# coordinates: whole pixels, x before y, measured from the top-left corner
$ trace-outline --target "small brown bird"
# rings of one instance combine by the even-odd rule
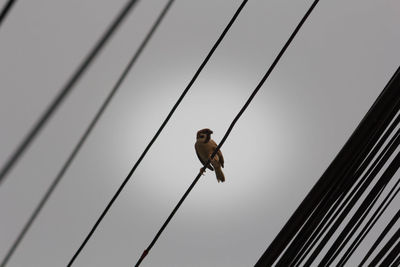
[[[201,163],[204,165],[210,157],[214,151],[217,145],[211,138],[211,134],[213,133],[210,129],[206,128],[198,131],[197,134],[197,140],[195,146],[196,153]],[[207,168],[213,171],[215,168],[216,177],[218,182],[225,182],[225,177],[222,171],[221,167],[224,168],[224,159],[221,151],[219,149],[217,153],[211,162],[212,166],[208,165]]]

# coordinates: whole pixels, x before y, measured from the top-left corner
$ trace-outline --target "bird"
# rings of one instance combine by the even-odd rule
[[[208,160],[211,156],[217,146],[217,144],[211,139],[211,135],[213,131],[207,128],[198,131],[196,137],[195,149],[197,156],[202,164],[204,165]],[[224,159],[221,151],[219,150],[211,161],[212,166],[208,165],[207,168],[213,171],[215,170],[216,177],[218,182],[225,182],[225,177],[223,172],[221,171],[224,166]],[[205,169],[201,168],[200,172],[204,173]]]

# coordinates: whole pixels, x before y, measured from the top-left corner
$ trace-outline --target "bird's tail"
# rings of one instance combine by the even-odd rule
[[[219,165],[219,167],[216,167],[214,166],[215,171],[217,180],[219,182],[223,182],[225,181],[225,177],[223,171],[222,173],[222,169]]]

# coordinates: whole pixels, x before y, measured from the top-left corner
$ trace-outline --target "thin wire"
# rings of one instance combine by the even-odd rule
[[[365,173],[359,182],[358,182],[347,196],[346,195],[350,190],[345,190],[336,202],[333,207],[328,213],[314,232],[303,245],[303,248],[299,251],[294,259],[291,263],[297,265],[301,263],[320,239],[322,236],[333,222],[343,208],[348,204],[350,199],[354,196],[355,192],[359,189],[361,185],[366,179],[372,171],[382,159],[392,145],[395,138],[392,138]],[[397,116],[396,118],[383,135],[373,149],[362,163],[355,173],[353,177],[359,177],[367,167],[370,163],[393,131],[397,126],[400,121],[400,116]],[[399,129],[395,135],[399,135],[400,131]],[[342,202],[345,196],[347,198]],[[336,207],[340,204],[339,208]]]
[[[390,266],[395,267],[395,265],[392,265],[393,261],[395,261],[396,257],[400,254],[400,240],[393,248],[379,266],[384,267]],[[400,227],[397,232],[399,233],[400,231]],[[399,239],[399,235],[397,235],[397,239]]]
[[[384,153],[383,157],[379,161],[377,165],[367,177],[365,182],[359,184],[356,193],[352,198],[347,206],[344,207],[339,216],[318,245],[306,262],[305,265],[310,265],[316,258],[323,248],[327,243],[337,229],[353,207],[375,177],[382,168],[385,163],[395,150],[398,145],[399,145],[400,141],[400,135],[398,131],[395,137],[392,138],[389,149]],[[383,176],[388,171],[387,168]],[[352,219],[356,218],[354,215]],[[359,207],[360,213],[361,211]]]
[[[378,208],[371,217],[367,223],[363,228],[344,255],[340,262],[339,261],[339,265],[344,266],[355,251],[379,219],[386,210],[389,205],[400,191],[400,186],[393,194],[393,192],[400,182],[400,178],[391,189],[391,190]]]
[[[394,261],[392,266],[396,267],[400,266],[400,253],[399,253],[396,260]]]
[[[58,94],[29,132],[3,166],[0,172],[0,184],[26,150],[37,135],[45,125],[73,88],[104,46],[120,25],[132,9],[137,2],[137,0],[130,0],[123,8],[90,52],[81,63],[70,79]]]
[[[394,115],[393,111],[397,110],[400,101],[397,88],[400,82],[400,66],[395,72],[387,84],[365,116],[329,166],[320,178],[300,204],[258,260],[255,266],[257,267],[273,265],[276,261],[288,247],[300,230],[309,219],[315,208],[315,203],[319,203],[322,199],[326,198],[327,192],[332,190],[332,186],[336,186],[338,180],[351,179],[354,172],[369,153],[370,149],[374,146],[388,124],[392,119]]]
[[[334,242],[319,264],[319,266],[325,266],[330,260],[351,229],[352,229],[359,218],[365,211],[368,206],[372,201],[374,197],[380,190],[393,176],[396,172],[400,166],[400,152],[394,158],[387,168],[378,181],[370,191],[355,213],[339,235]]]
[[[364,212],[358,219],[357,217],[358,220],[353,227],[350,232],[351,233],[346,233],[347,235],[345,239],[336,250],[329,261],[328,260],[328,265],[329,265],[333,262],[349,241],[353,236],[365,219],[380,197],[384,190],[386,186],[386,183],[374,197],[373,195],[373,199]],[[340,266],[340,263],[337,265]]]
[[[378,253],[375,257],[370,263],[369,266],[377,266],[379,262],[387,253],[390,249],[400,237],[400,227],[392,236],[388,241]]]
[[[208,160],[207,160],[194,180],[182,197],[171,213],[147,248],[143,253],[135,265],[135,267],[138,267],[146,256],[147,256],[151,249],[174,215],[195,185],[213,158],[223,145],[236,123],[247,108],[264,83],[276,66],[280,59],[283,55],[306,20],[316,5],[320,0],[315,0],[303,17],[293,32],[288,39],[271,65],[246,102],[234,119],[223,137],[221,141],[215,149]],[[243,6],[248,1],[244,1],[242,4]]]
[[[0,267],[4,267],[11,257],[29,229],[37,217],[45,204],[66,172],[83,145],[107,107],[120,87],[120,86],[139,57],[147,44],[151,38],[172,4],[175,0],[169,0],[161,12],[143,41],[125,68],[117,81],[94,117],[86,130],[83,134],[78,142],[53,181],[26,223],[18,236],[4,258],[0,265]]]
[[[337,191],[341,193],[353,186],[356,177],[354,172],[360,170],[360,164],[364,165],[365,159],[370,154],[370,150],[374,147],[387,126],[389,121],[392,121],[394,115],[398,113],[398,109],[400,98],[397,90],[400,80],[399,67],[368,112],[334,160],[308,194],[285,225],[280,231],[277,236],[262,255],[255,266],[269,266],[274,265],[278,258],[283,257],[282,253],[286,253],[294,238],[298,239],[300,229],[304,229],[306,224],[310,221],[310,216],[314,216],[314,210],[322,205],[315,203],[319,203],[327,198],[327,192],[338,186]],[[298,251],[291,251],[294,257]],[[307,266],[311,264],[308,260],[304,265]],[[341,180],[346,180],[350,182],[342,183]],[[321,249],[321,244],[319,244],[317,249]],[[310,256],[317,256],[314,253]],[[334,227],[337,228],[336,221]],[[305,239],[299,241],[303,243]],[[324,216],[316,216],[322,218]]]
[[[382,232],[369,250],[366,255],[363,259],[359,266],[363,266],[363,265],[367,260],[371,254],[372,254],[383,239],[390,230],[400,217],[400,210],[398,210],[398,211],[394,216],[389,223]]]
[[[232,18],[208,54],[185,89],[163,122],[158,130],[144,150],[139,158],[136,162],[131,170],[106,207],[88,234],[83,242],[73,256],[68,264],[68,267],[72,265],[76,258],[89,240],[98,226],[121,192],[147,153],[148,151],[156,140],[171,117],[199,75],[226,34],[241,11],[245,4],[249,0],[245,0],[241,5]]]
[[[315,238],[316,232],[309,239],[314,239],[312,243],[306,242],[305,246],[309,246],[306,251],[300,250],[303,255],[300,259],[296,256],[294,260],[295,264],[304,260],[306,256],[317,243],[332,224],[334,221],[337,227],[360,197],[374,178],[377,175],[396,148],[400,142],[400,128],[386,145],[364,174],[362,174],[378,152],[397,125],[400,120],[400,116],[398,116],[394,122],[390,126],[378,143],[368,155],[354,175],[354,180],[359,180],[359,182],[350,190],[350,186],[345,190],[339,200],[342,201],[343,197],[350,191],[350,192],[345,199],[336,210],[333,215],[329,212],[329,217],[331,217],[327,223],[325,219],[322,224],[325,224],[322,229],[322,225],[315,230],[320,233]],[[328,237],[324,237],[316,249],[320,251],[328,240]],[[314,251],[311,258],[316,256],[318,252]],[[332,235],[334,230],[330,229],[328,233],[330,232],[329,236]],[[338,222],[334,220],[339,216]],[[313,228],[313,226],[308,226],[308,228]],[[362,175],[361,179],[357,178]],[[311,265],[311,262],[306,263]],[[287,256],[291,258],[291,255]]]
[[[0,27],[5,18],[7,16],[16,0],[9,0],[4,6],[0,14]]]

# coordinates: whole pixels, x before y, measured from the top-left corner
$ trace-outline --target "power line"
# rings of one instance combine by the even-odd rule
[[[343,243],[345,238],[356,223],[360,218],[366,211],[370,204],[382,188],[393,176],[397,171],[400,165],[400,153],[398,153],[385,171],[381,177],[368,194],[367,196],[340,234],[320,262],[321,266],[325,266],[327,263],[332,261],[335,257],[335,251],[339,249],[339,246]]]
[[[5,18],[7,16],[15,2],[17,1],[15,0],[9,0],[4,6],[1,12],[0,13],[0,27]]]
[[[374,243],[365,256],[360,264],[360,266],[364,266],[363,265],[367,260],[383,239],[390,230],[400,217],[400,210],[398,210],[398,211],[385,228]]]
[[[357,185],[352,190],[348,195],[349,188],[343,190],[340,196],[332,207],[329,202],[325,205],[331,208],[322,221],[316,218],[315,221],[311,218],[303,228],[313,231],[315,233],[305,233],[305,235],[299,234],[296,238],[303,247],[300,249],[299,247],[292,248],[292,245],[287,250],[293,249],[292,250],[297,252],[297,255],[291,263],[292,264],[297,264],[302,262],[306,256],[316,244],[317,242],[333,222],[338,215],[354,196],[361,186],[370,175],[372,171],[376,169],[377,165],[379,169],[384,165],[382,159],[391,148],[393,150],[397,147],[393,146],[394,139],[393,137],[367,170]],[[372,161],[392,132],[400,121],[400,116],[397,116],[396,118],[380,139],[355,173],[353,177],[358,177],[365,171],[367,167]],[[399,129],[395,135],[400,135],[400,131]],[[286,257],[283,255],[280,261]],[[381,161],[381,166],[377,164]],[[293,241],[293,245],[297,241]],[[346,198],[343,202],[343,200],[346,195]],[[314,225],[309,223],[314,222]],[[318,227],[315,226],[319,223]],[[308,240],[305,243],[304,240]],[[323,210],[321,210],[322,215]],[[340,203],[340,207],[338,207]]]
[[[381,261],[384,256],[396,242],[400,237],[400,227],[392,236],[389,240],[379,252],[374,259],[370,262],[369,266],[378,266],[376,265]],[[390,266],[390,264],[384,265],[383,265],[383,261],[382,264],[380,266]],[[385,259],[387,262],[390,255],[388,255],[386,259]],[[395,251],[395,247],[394,249],[391,251]],[[399,242],[397,246],[400,244],[400,242]],[[397,256],[399,254],[398,252]]]
[[[7,263],[31,226],[35,220],[64,175],[80,150],[86,140],[109,104],[120,87],[120,86],[139,57],[145,47],[165,16],[170,7],[175,0],[169,0],[161,12],[143,41],[125,68],[117,81],[87,128],[81,137],[71,153],[65,162],[50,186],[31,215],[1,263],[0,267],[4,267]]]
[[[144,150],[139,158],[136,162],[127,176],[102,213],[86,237],[83,242],[73,256],[67,266],[71,266],[84,247],[91,237],[98,226],[121,192],[130,178],[145,156],[162,131],[173,114],[187,93],[203,69],[211,57],[214,52],[221,42],[237,17],[244,6],[248,0],[244,0],[218,39],[215,43],[206,57],[203,61],[193,77],[163,122],[158,130]]]
[[[270,245],[257,262],[256,267],[267,266],[286,266],[285,262],[291,263],[297,256],[304,243],[314,231],[317,226],[318,231],[323,228],[318,226],[322,219],[325,225],[326,213],[331,211],[332,205],[336,205],[347,192],[359,179],[364,172],[364,167],[369,165],[369,159],[373,159],[377,144],[399,110],[400,100],[399,88],[400,84],[400,68],[398,68],[375,102],[341,150],[323,174]],[[338,218],[304,265],[310,265],[345,217],[341,216],[348,213],[348,208],[354,206],[354,202],[361,196],[358,192],[365,192],[364,185],[369,184],[371,179],[377,175],[376,171],[382,167],[375,168],[363,184],[359,183],[360,188],[350,202],[341,208],[341,215],[334,213]],[[394,170],[398,167],[396,161],[390,171],[386,170],[383,180],[379,181],[379,187],[374,189],[374,193],[378,192],[392,176]],[[374,197],[369,194],[368,201],[362,204],[362,208],[357,215],[362,216]],[[389,151],[395,150],[399,141],[396,137],[396,144]],[[341,244],[344,234],[339,242],[335,244],[336,247]],[[383,163],[388,160],[385,154]],[[318,239],[323,236],[318,233]],[[279,264],[275,264],[279,257]],[[315,239],[311,244],[316,244]],[[357,223],[353,219],[352,224]],[[311,251],[307,247],[307,253]],[[302,254],[301,259],[306,258]],[[324,225],[323,229],[327,229]]]
[[[267,71],[239,112],[233,120],[225,134],[220,142],[210,157],[204,165],[192,183],[186,191],[167,219],[164,223],[151,242],[149,246],[145,249],[143,253],[134,267],[138,267],[144,259],[148,254],[174,215],[195,185],[213,158],[223,145],[236,123],[247,108],[251,102],[271,73],[285,52],[308,17],[316,5],[320,0],[315,0],[311,6],[305,14],[288,39]],[[243,5],[248,1],[245,1],[241,4]]]
[[[0,184],[34,139],[41,130],[74,87],[84,73],[110,38],[115,32],[137,2],[137,0],[129,0],[102,36],[95,45],[88,55],[84,59],[66,84],[58,94],[29,132],[3,166],[0,172]]]
[[[362,185],[369,182],[374,175],[373,172],[378,173],[383,166],[385,162],[395,150],[400,141],[400,139],[395,137],[400,136],[400,130],[397,130],[394,136],[383,149],[368,169],[366,170],[366,168],[381,148],[400,121],[400,116],[397,116],[396,118],[387,130],[368,156],[357,170],[355,174],[356,178],[360,174],[366,171],[358,183],[346,197],[346,199],[341,203],[339,209],[338,207],[339,203],[343,200],[348,190],[344,190],[344,191],[338,200],[314,232],[309,238],[291,264],[298,264],[302,262],[306,256],[321,238],[326,231],[345,207],[348,206],[351,199],[357,199],[357,195],[355,197],[356,192],[360,192]],[[305,226],[305,228],[309,227],[310,229],[314,229],[312,225]]]
[[[378,221],[389,205],[400,191],[400,187],[394,192],[395,188],[397,187],[400,182],[400,178],[392,188],[385,198],[366,224],[346,252],[342,258],[339,263],[339,265],[344,266],[348,260],[364,239],[372,228],[373,228],[376,222]]]
[[[383,260],[380,266],[389,266],[398,267],[398,265],[399,259],[396,260],[396,256],[397,258],[400,254],[400,242],[398,242],[395,246],[389,253],[387,257]],[[394,264],[393,263],[394,261],[398,262]],[[399,232],[400,230],[400,229],[398,230]]]

